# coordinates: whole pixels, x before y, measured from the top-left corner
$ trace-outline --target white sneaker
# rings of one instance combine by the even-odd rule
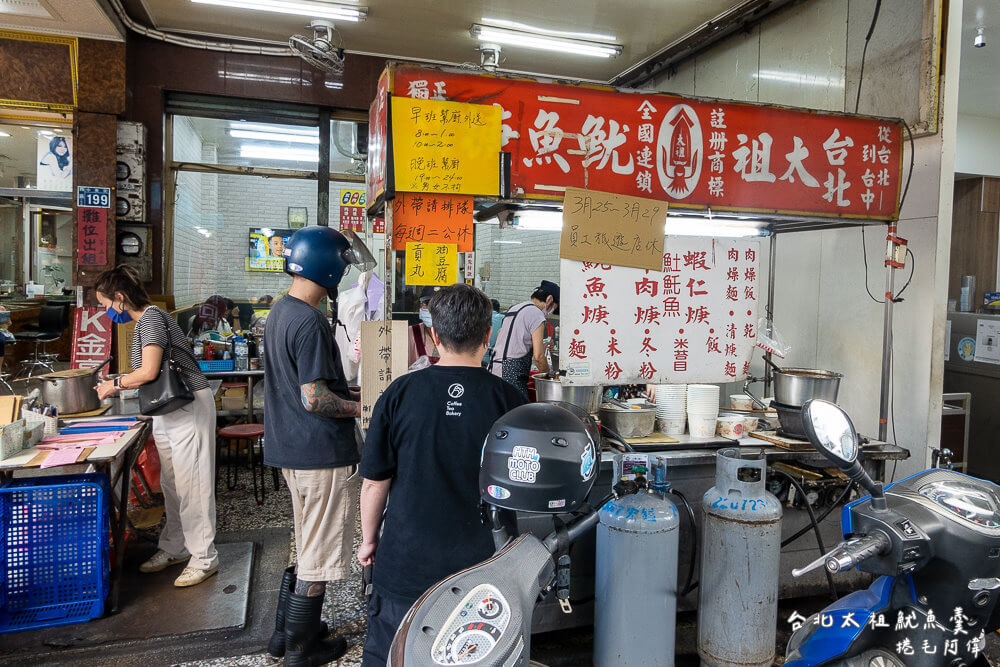
[[[218,564],[207,570],[199,569],[192,567],[185,567],[181,574],[174,582],[175,587],[190,587],[201,583],[213,575],[218,572]]]
[[[189,555],[181,556],[174,556],[162,550],[158,550],[154,555],[139,567],[140,572],[147,573],[153,573],[161,571],[172,565],[187,561],[190,557]]]

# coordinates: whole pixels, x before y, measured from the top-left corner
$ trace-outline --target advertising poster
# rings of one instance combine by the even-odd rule
[[[73,176],[73,169],[72,136],[38,134],[37,145],[36,185],[38,190],[53,191],[72,191]]]

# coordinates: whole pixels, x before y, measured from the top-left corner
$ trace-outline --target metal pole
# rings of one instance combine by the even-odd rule
[[[330,158],[330,148],[331,118],[329,109],[321,109],[319,115],[319,143],[318,150],[319,154],[317,171],[318,181],[317,225],[329,226]]]
[[[770,235],[769,244],[768,290],[767,295],[766,315],[769,321],[773,321],[774,294],[775,282],[776,256],[776,236],[772,231]],[[764,389],[763,394],[765,397],[770,395],[771,387],[773,376],[772,368],[770,363],[766,363],[764,371]],[[764,357],[767,362],[772,362],[772,353],[766,352]]]
[[[887,440],[888,430],[888,423],[890,416],[890,385],[892,380],[893,364],[892,354],[893,336],[893,306],[892,295],[894,291],[894,268],[886,264],[886,284],[884,298],[883,342],[878,433],[878,439],[883,442]],[[888,228],[888,235],[895,234],[896,226],[891,223]]]

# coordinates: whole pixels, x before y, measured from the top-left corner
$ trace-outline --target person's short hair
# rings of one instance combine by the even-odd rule
[[[139,274],[133,267],[126,265],[120,265],[105,271],[99,275],[95,284],[95,290],[109,298],[113,299],[116,293],[121,292],[126,302],[126,306],[137,309],[150,305],[149,297],[141,282]]]
[[[496,312],[500,312],[501,308],[500,302],[496,299],[495,298],[490,300],[494,311]]]
[[[492,305],[488,297],[480,289],[464,284],[458,283],[440,289],[431,299],[428,306],[432,318],[433,328],[440,340],[443,347],[454,353],[470,353],[478,350],[484,342],[492,324]]]

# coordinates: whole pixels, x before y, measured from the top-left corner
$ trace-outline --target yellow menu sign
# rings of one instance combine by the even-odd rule
[[[498,195],[501,130],[501,110],[498,106],[394,97],[392,101],[392,144],[396,190],[414,192],[436,192],[473,195]]]
[[[421,243],[408,242],[406,246],[405,255],[405,281],[406,285],[431,286],[442,286],[451,285],[457,282],[457,244]]]

